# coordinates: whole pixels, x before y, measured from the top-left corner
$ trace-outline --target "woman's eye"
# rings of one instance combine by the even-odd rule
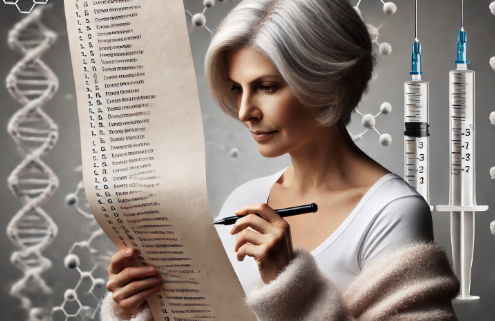
[[[259,89],[265,91],[267,93],[273,93],[277,90],[277,86],[275,85],[261,85],[260,84]]]
[[[234,84],[231,89],[231,91],[236,92],[234,93],[238,93],[243,89],[238,85],[236,85]]]

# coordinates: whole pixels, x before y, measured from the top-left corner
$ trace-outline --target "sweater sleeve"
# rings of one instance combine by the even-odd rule
[[[302,320],[323,321],[331,320],[336,321],[411,321],[415,320],[430,321],[457,321],[450,301],[458,293],[459,283],[453,273],[446,255],[441,247],[430,243],[417,243],[387,254],[367,265],[342,296],[337,287],[320,272],[312,255],[303,249],[295,249],[296,256],[277,278],[268,284],[260,283],[247,294],[246,303],[253,311],[260,321],[298,321]]]
[[[267,284],[261,282],[251,289],[246,298],[246,304],[256,315],[260,321],[290,321],[294,320],[333,321],[347,321],[354,320],[345,310],[341,295],[336,286],[323,275],[317,266],[312,255],[302,248],[295,248],[295,257],[278,276],[275,280]]]
[[[348,288],[344,294],[344,300],[346,307],[357,320],[444,321],[457,321],[451,302],[459,290],[459,282],[453,272],[446,254],[442,247],[433,243],[420,242],[406,246],[396,251],[382,255],[365,266],[354,282]]]
[[[131,317],[130,319],[125,317],[125,311],[114,301],[112,296],[112,292],[107,292],[103,298],[101,303],[100,316],[100,321],[125,321],[129,320],[136,321],[154,321],[150,309],[146,303],[145,306],[137,315]]]

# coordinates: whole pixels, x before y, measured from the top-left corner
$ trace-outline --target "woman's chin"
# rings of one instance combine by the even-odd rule
[[[286,149],[281,149],[279,146],[277,149],[277,146],[264,145],[258,144],[258,149],[260,153],[263,157],[272,158],[278,157],[283,155],[287,153],[285,150]]]

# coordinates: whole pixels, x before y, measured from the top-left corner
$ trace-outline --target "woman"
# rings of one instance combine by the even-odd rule
[[[206,56],[205,64],[206,76],[213,98],[226,113],[242,121],[252,133],[261,154],[266,157],[276,157],[288,153],[293,161],[291,166],[270,176],[253,180],[237,188],[227,199],[218,218],[235,214],[244,216],[231,229],[221,226],[216,228],[247,296],[246,302],[261,320],[456,320],[451,303],[458,290],[458,283],[441,248],[433,244],[432,218],[428,205],[420,195],[397,175],[390,172],[362,152],[349,137],[346,126],[371,77],[374,61],[371,42],[366,26],[347,0],[244,0],[226,17],[216,31]],[[123,269],[127,258],[122,251],[115,255],[109,270],[108,289],[114,293],[112,299],[108,294],[102,308],[108,315],[119,314],[118,320],[127,320],[132,313],[142,320],[150,318],[148,309],[141,312],[145,298],[155,293],[160,282],[158,271],[152,268]],[[282,218],[272,210],[315,202],[319,208],[318,213]]]

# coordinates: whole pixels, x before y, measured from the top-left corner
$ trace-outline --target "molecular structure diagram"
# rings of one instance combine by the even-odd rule
[[[47,4],[48,0],[3,0],[4,4],[7,5],[15,5],[20,13],[27,14],[29,14],[37,4]]]
[[[380,111],[376,115],[368,114],[362,114],[356,107],[355,112],[362,117],[362,125],[366,128],[363,133],[355,135],[351,135],[356,143],[361,140],[365,133],[372,129],[378,134],[380,143],[384,146],[389,146],[392,142],[392,136],[386,133],[382,134],[375,128],[376,121],[376,117],[382,114],[387,116],[392,110],[391,103],[385,102],[380,106]],[[388,42],[379,43],[378,39],[379,37],[379,30],[382,26],[376,27],[370,24],[366,24],[369,34],[370,34],[373,45],[377,46],[381,56],[389,56],[392,52],[392,47]],[[397,6],[392,2],[385,2],[380,0],[383,4],[383,12],[388,15],[394,14],[397,10]],[[364,22],[359,6],[363,0],[359,0],[357,4],[354,8]]]
[[[201,27],[205,28],[208,32],[212,33],[212,29],[211,31],[206,25],[206,18],[205,13],[208,8],[212,8],[216,4],[215,0],[203,0],[203,4],[204,8],[202,12],[200,13],[192,14],[190,11],[186,10],[186,12],[191,19],[191,22],[194,27]],[[227,0],[216,0],[216,1],[220,2],[224,2]]]
[[[382,26],[376,27],[370,24],[366,24],[367,28],[372,40],[373,44],[378,47],[380,54],[385,56],[390,55],[392,51],[392,47],[389,43],[385,42],[381,43],[378,42],[379,34],[379,30]],[[379,0],[383,3],[383,12],[388,15],[394,14],[397,10],[397,6],[392,2],[384,2],[383,0]],[[357,4],[354,8],[361,18],[364,20],[362,16],[361,9],[360,11],[359,6],[363,0],[359,0]]]
[[[366,129],[363,133],[353,136],[353,140],[356,142],[361,140],[363,135],[372,128],[379,136],[379,142],[384,146],[389,146],[392,141],[392,136],[386,133],[382,134],[375,128],[375,122],[376,122],[375,118],[381,114],[386,115],[390,113],[392,109],[391,103],[385,102],[380,106],[380,111],[377,115],[367,114],[363,115],[360,111],[356,109],[356,113],[362,117],[362,124]]]
[[[8,36],[8,44],[11,49],[22,54],[21,60],[16,63],[7,76],[6,85],[11,96],[23,106],[9,120],[7,130],[15,142],[23,159],[8,177],[8,185],[14,195],[22,203],[22,207],[11,220],[7,227],[7,234],[17,249],[11,257],[11,262],[23,273],[23,277],[11,287],[11,295],[20,299],[23,308],[28,312],[29,320],[43,320],[47,312],[42,308],[34,307],[31,299],[35,296],[39,298],[41,294],[49,294],[53,292],[40,275],[51,268],[52,262],[41,254],[54,240],[58,232],[57,223],[40,207],[52,197],[59,185],[58,176],[40,159],[52,150],[58,138],[58,126],[41,108],[52,99],[59,86],[58,79],[51,69],[41,60],[41,56],[52,46],[57,37],[56,33],[48,29],[41,23],[42,11],[40,7],[14,25]]]
[[[73,317],[80,317],[86,320],[93,320],[98,310],[100,302],[100,298],[94,293],[99,289],[104,289],[107,280],[100,278],[95,278],[94,274],[98,268],[104,269],[109,263],[110,259],[110,255],[100,254],[98,248],[101,253],[101,246],[93,246],[92,243],[98,238],[104,236],[103,230],[99,227],[90,210],[87,200],[82,205],[80,199],[80,195],[84,195],[83,181],[78,184],[76,191],[67,195],[65,201],[67,206],[74,207],[79,214],[90,221],[89,225],[94,227],[88,240],[77,242],[73,244],[64,260],[64,267],[76,270],[79,274],[79,280],[73,289],[67,289],[64,294],[64,300],[62,304],[52,309],[52,315],[55,321],[62,320],[67,320]],[[85,249],[90,254],[93,267],[88,271],[81,270],[81,259],[75,252],[76,249]],[[80,299],[84,295],[92,297],[94,304],[90,305],[82,303]],[[80,167],[75,171],[82,171]],[[84,285],[89,282],[89,286]]]

